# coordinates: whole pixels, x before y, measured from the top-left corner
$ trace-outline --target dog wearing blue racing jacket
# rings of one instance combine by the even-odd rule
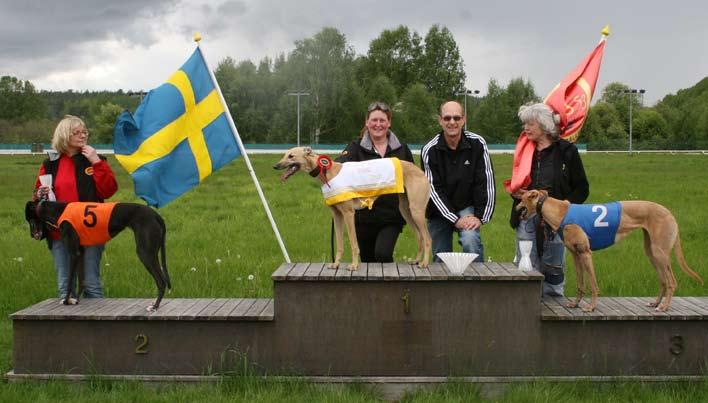
[[[578,307],[585,293],[584,280],[586,275],[589,282],[592,295],[590,305],[581,308],[588,313],[596,308],[599,291],[595,275],[591,251],[606,248],[621,240],[634,230],[641,228],[644,234],[644,248],[646,254],[658,273],[660,282],[659,296],[649,305],[662,312],[667,311],[676,288],[676,282],[671,265],[671,251],[674,250],[679,264],[684,272],[702,285],[703,279],[686,264],[681,247],[678,224],[670,211],[663,206],[649,201],[622,201],[605,204],[593,204],[575,205],[568,202],[549,197],[546,191],[532,190],[525,193],[516,209],[521,212],[521,219],[527,219],[539,213],[552,230],[560,234],[566,247],[572,254],[575,265],[577,280],[577,295],[574,301],[566,306],[573,308]]]

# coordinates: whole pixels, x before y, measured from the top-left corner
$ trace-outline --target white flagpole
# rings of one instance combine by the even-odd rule
[[[195,42],[210,75],[212,81],[217,91],[221,103],[225,111],[229,125],[235,138],[246,163],[249,172],[252,178],[266,213],[277,239],[286,262],[291,263],[289,256],[268,205],[252,166],[250,160],[236,128],[228,107],[213,72],[209,66],[207,60],[200,47],[201,36],[197,33],[194,37]]]

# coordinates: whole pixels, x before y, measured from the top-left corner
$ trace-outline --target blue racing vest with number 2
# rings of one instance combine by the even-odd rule
[[[591,250],[599,250],[611,246],[615,241],[615,236],[620,222],[621,214],[621,202],[613,202],[605,204],[571,204],[567,213],[560,225],[558,232],[562,237],[563,229],[566,225],[573,224],[580,226],[589,238]]]

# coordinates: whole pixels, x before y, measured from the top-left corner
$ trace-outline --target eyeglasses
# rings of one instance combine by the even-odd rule
[[[73,136],[78,136],[83,134],[84,135],[87,137],[89,137],[90,134],[89,133],[87,130],[83,130],[77,129],[79,130],[74,130],[72,133]]]
[[[377,101],[370,104],[368,108],[368,112],[371,112],[376,110],[380,110],[384,112],[388,112],[389,111],[389,107],[386,103]]]
[[[445,122],[449,122],[451,120],[455,120],[453,121],[458,122],[463,119],[463,116],[457,115],[452,116],[448,115],[444,116],[442,118]]]

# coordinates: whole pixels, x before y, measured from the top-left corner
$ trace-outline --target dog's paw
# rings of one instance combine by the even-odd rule
[[[659,302],[655,301],[654,301],[647,303],[646,306],[651,307],[657,307],[659,306]]]
[[[327,265],[328,270],[329,269],[333,269],[334,270],[338,269],[339,265],[339,263],[331,263]]]
[[[156,312],[158,310],[153,306],[155,305],[149,305],[146,309],[146,311],[152,313],[152,312]]]
[[[78,300],[74,298],[66,298],[62,300],[62,304],[65,305],[74,305],[78,304]]]
[[[668,311],[669,307],[670,306],[666,304],[662,304],[658,306],[655,309],[656,312],[664,312]]]
[[[347,270],[351,271],[355,271],[358,270],[359,265],[357,264],[351,264],[347,266]]]
[[[567,303],[565,306],[569,308],[577,308],[579,304],[575,302],[569,302],[571,303]]]
[[[593,312],[595,309],[595,307],[589,305],[585,307],[582,307],[581,309],[582,311],[588,313]]]

